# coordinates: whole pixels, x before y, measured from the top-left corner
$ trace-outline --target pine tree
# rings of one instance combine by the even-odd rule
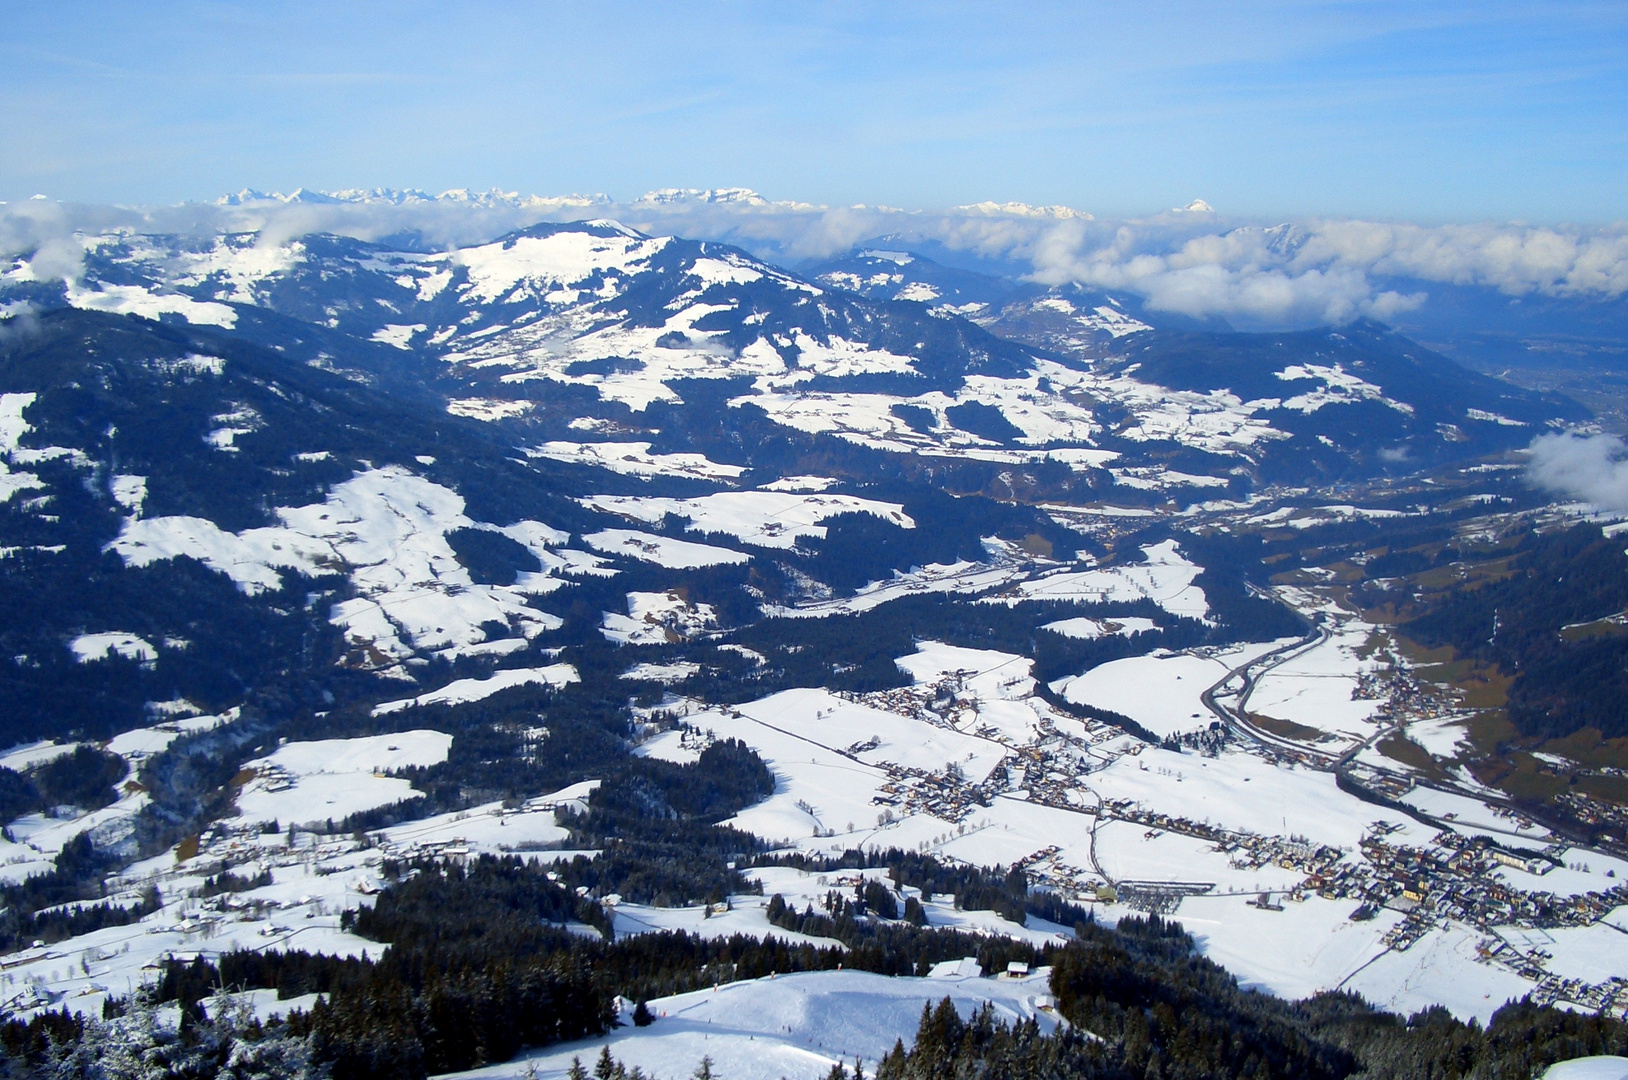
[[[149,993],[137,992],[124,1015],[108,1020],[88,1019],[81,1037],[74,1045],[58,1048],[51,1073],[58,1080],[168,1080],[315,1080],[325,1072],[313,1063],[309,1042],[299,1037],[263,1034],[246,1001],[220,990],[209,1000],[203,1020],[193,1025],[186,1040],[174,1026],[162,1020]]]
[[[919,900],[915,896],[911,896],[906,899],[904,910],[904,918],[913,925],[920,926],[925,926],[927,922],[925,910]]]
[[[692,1075],[693,1080],[719,1080],[713,1070],[714,1063],[710,1056],[704,1056]]]

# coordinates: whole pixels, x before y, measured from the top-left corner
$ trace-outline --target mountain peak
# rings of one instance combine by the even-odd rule
[[[742,187],[726,187],[711,189],[679,188],[666,188],[649,191],[636,200],[636,204],[669,205],[688,203],[766,206],[770,203],[754,190]]]
[[[997,216],[1009,216],[1016,217],[1094,220],[1094,215],[1061,205],[1037,206],[1021,202],[1005,202],[984,201],[960,206],[955,209]]]

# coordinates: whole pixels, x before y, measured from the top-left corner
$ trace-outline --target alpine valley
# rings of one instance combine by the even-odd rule
[[[81,234],[82,271],[53,277],[37,250],[0,266],[0,765],[0,1041],[8,1076],[78,1076],[110,1040],[165,1060],[214,1053],[235,1076],[676,1078],[700,1072],[733,1080],[956,1077],[1526,1077],[1552,1061],[1628,1047],[1628,522],[1531,487],[1525,457],[1535,438],[1594,420],[1576,400],[1476,372],[1376,321],[1263,334],[1159,312],[1136,296],[973,271],[888,236],[792,271],[725,244],[648,234],[604,220],[540,225],[453,248],[335,236]]]

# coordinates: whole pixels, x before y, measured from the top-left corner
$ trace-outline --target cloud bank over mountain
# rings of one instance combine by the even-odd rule
[[[545,197],[455,191],[439,194],[381,189],[283,195],[245,191],[213,203],[150,207],[95,206],[38,200],[0,205],[0,254],[27,260],[32,275],[41,279],[73,277],[84,251],[76,236],[122,231],[204,236],[254,232],[268,245],[320,231],[435,250],[480,241],[537,222],[611,218],[644,231],[731,242],[767,259],[793,265],[826,258],[880,236],[901,246],[926,245],[988,268],[1055,285],[1070,282],[1137,293],[1155,310],[1227,318],[1242,326],[1284,326],[1342,322],[1364,315],[1386,320],[1424,305],[1432,284],[1489,288],[1512,298],[1534,295],[1589,301],[1617,301],[1628,291],[1628,223],[1583,227],[1495,223],[1435,225],[1314,218],[1272,225],[1228,219],[1197,200],[1187,207],[1137,219],[1106,220],[1069,208],[990,202],[941,210],[911,211],[882,206],[828,206],[768,200],[746,189],[662,189],[625,202],[600,195]]]
[[[1628,447],[1620,437],[1609,434],[1586,435],[1568,432],[1540,436],[1532,443],[1529,477],[1537,486],[1562,497],[1582,500],[1609,511],[1628,512]]]

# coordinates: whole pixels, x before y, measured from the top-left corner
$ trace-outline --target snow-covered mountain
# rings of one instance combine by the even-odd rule
[[[1241,334],[1169,319],[1124,295],[1001,279],[879,244],[800,273],[729,247],[592,222],[538,225],[457,249],[332,237],[94,235],[65,281],[62,251],[25,253],[0,280],[0,706],[15,746],[0,759],[11,829],[0,841],[0,880],[70,879],[73,904],[108,895],[117,911],[41,928],[82,960],[66,967],[45,947],[23,956],[11,1008],[101,1010],[109,986],[174,953],[295,947],[362,956],[358,901],[469,855],[572,856],[544,879],[565,898],[555,916],[634,935],[665,929],[832,945],[827,933],[972,933],[917,970],[973,980],[984,945],[1060,948],[1074,919],[1161,913],[1205,921],[1200,948],[1252,985],[1294,997],[1341,985],[1403,1012],[1440,1004],[1478,1018],[1536,983],[1551,1000],[1611,1006],[1624,890],[1614,761],[1574,724],[1563,741],[1513,724],[1563,693],[1583,718],[1610,707],[1612,683],[1580,695],[1570,675],[1621,647],[1621,544],[1522,485],[1515,449],[1587,413],[1574,402],[1478,375],[1372,321],[1297,333]],[[889,849],[962,875],[894,887],[868,860]],[[31,942],[58,900],[42,892],[0,928]],[[1553,612],[1536,599],[1551,581],[1577,581]],[[1485,604],[1443,605],[1466,582],[1483,587]],[[728,192],[654,194],[684,202],[753,198]],[[394,204],[421,192],[324,195]],[[1021,925],[1025,897],[1058,919]]]
[[[220,703],[276,670],[333,694],[332,679],[416,679],[477,658],[546,659],[548,635],[565,623],[558,598],[602,591],[622,641],[655,627],[680,639],[814,601],[843,605],[853,593],[933,565],[978,567],[1005,543],[1044,551],[1066,542],[1056,522],[1024,503],[1112,500],[1138,507],[1246,498],[1262,486],[1397,475],[1523,445],[1550,424],[1584,415],[1574,404],[1474,375],[1373,323],[1284,336],[1205,333],[1151,325],[1130,300],[992,280],[902,252],[868,248],[807,278],[722,245],[655,236],[599,221],[525,228],[488,243],[435,253],[318,234],[276,243],[247,234],[197,243],[140,234],[83,237],[83,272],[51,281],[23,256],[0,277],[0,295],[31,310],[0,345],[7,420],[0,539],[18,605],[41,614],[9,630],[10,655],[23,656],[14,705],[42,725],[75,635],[123,633],[146,643],[119,693],[84,699],[84,722],[120,724],[144,695],[196,694]],[[342,661],[313,683],[299,665],[250,649],[217,621],[280,619],[299,609],[300,632],[331,637]],[[648,568],[750,567],[751,588],[707,587],[674,607]],[[1019,502],[947,527],[943,492]],[[81,588],[117,567],[162,570],[136,590]],[[620,565],[628,586],[596,585]],[[189,598],[227,586],[218,604]]]
[[[1458,375],[1455,364],[1417,347],[1407,371],[1376,359],[1394,348],[1379,333],[1228,336],[1213,339],[1231,359],[1199,379],[1144,357],[1180,349],[1193,325],[1151,313],[1133,299],[1073,287],[1045,289],[946,267],[904,251],[868,248],[802,277],[724,245],[645,235],[608,221],[533,226],[486,243],[445,251],[419,251],[317,234],[275,244],[247,234],[196,244],[149,236],[86,237],[84,273],[66,284],[38,281],[26,257],[4,274],[4,292],[18,301],[145,315],[212,327],[333,367],[363,371],[388,385],[433,387],[455,412],[529,429],[537,441],[569,441],[593,430],[654,433],[653,403],[695,414],[695,395],[711,385],[732,412],[751,407],[779,428],[888,453],[929,452],[988,464],[1025,465],[1050,455],[1083,471],[1112,460],[1139,467],[1160,454],[1195,451],[1213,456],[1200,470],[1219,477],[1266,468],[1277,477],[1312,467],[1317,475],[1366,474],[1524,443],[1546,421],[1577,417],[1574,406]],[[1396,417],[1430,415],[1432,422],[1371,425],[1355,419],[1373,401],[1392,401]],[[671,452],[708,452],[693,433],[709,425],[691,418],[688,445],[668,434]],[[747,444],[728,452],[735,463],[748,463],[758,448]],[[1362,379],[1351,374],[1365,350],[1376,356]]]

